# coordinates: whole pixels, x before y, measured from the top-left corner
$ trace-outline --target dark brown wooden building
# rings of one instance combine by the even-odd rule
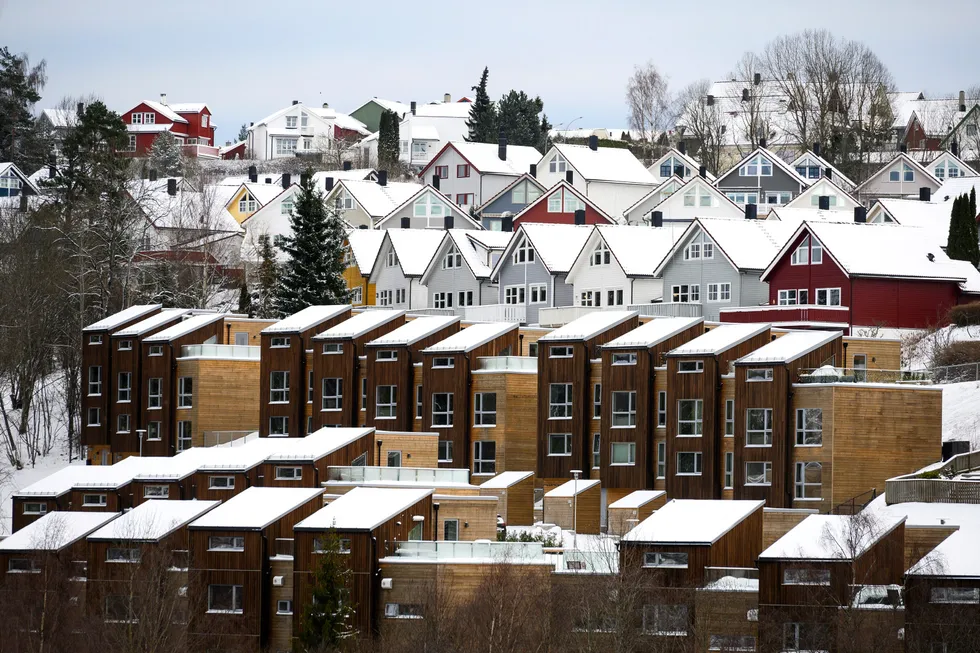
[[[297,487],[320,488],[327,479],[327,468],[331,466],[349,466],[360,460],[365,465],[373,465],[375,434],[374,428],[366,427],[325,427],[303,438],[292,438],[279,442],[279,446],[271,453],[259,467],[259,477],[264,487]]]
[[[310,306],[262,330],[261,335],[260,405],[259,434],[263,437],[301,437],[313,431],[312,417],[307,419],[307,404],[313,401],[313,369],[308,366],[307,352],[312,350],[314,336],[348,319],[351,315],[351,305],[326,305],[322,306]]]
[[[636,328],[639,324],[637,313],[629,311],[595,311],[571,322],[541,337],[538,341],[538,432],[537,476],[545,480],[545,487],[559,485],[572,476],[572,470],[581,470],[587,474],[592,467],[595,401],[596,385],[590,381],[592,361],[601,358],[601,346]]]
[[[312,413],[314,430],[326,426],[354,427],[364,423],[361,411],[362,390],[359,386],[365,359],[365,344],[405,325],[405,312],[400,310],[378,310],[363,311],[312,338],[314,384]]]

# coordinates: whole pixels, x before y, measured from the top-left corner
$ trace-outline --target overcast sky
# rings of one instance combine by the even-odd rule
[[[889,67],[900,89],[946,95],[980,82],[980,42],[974,34],[980,15],[978,0],[942,0],[942,11],[934,11],[919,1],[824,0],[808,3],[779,0],[750,2],[621,0],[497,0],[477,3],[470,0],[373,0],[350,2],[339,0],[170,0],[161,4],[127,0],[0,0],[0,45],[48,62],[49,79],[40,108],[55,106],[62,97],[95,94],[120,113],[165,91],[171,102],[206,102],[213,111],[220,145],[236,136],[241,123],[256,121],[295,100],[349,112],[373,96],[421,103],[469,94],[485,65],[490,67],[490,97],[496,99],[513,87],[541,97],[550,120],[556,127],[574,121],[573,127],[625,127],[624,86],[635,64],[653,60],[677,87],[699,78],[723,79],[743,52],[760,50],[771,37],[810,28],[827,28],[840,36],[865,41]]]

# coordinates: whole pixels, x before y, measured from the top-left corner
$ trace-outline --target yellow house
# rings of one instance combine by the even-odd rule
[[[385,234],[383,230],[363,229],[355,229],[349,232],[344,255],[345,269],[343,275],[349,289],[353,294],[349,301],[353,306],[375,305],[375,284],[368,283],[378,256]]]
[[[283,190],[280,184],[264,183],[254,183],[246,182],[241,185],[232,196],[225,208],[236,220],[240,224],[270,201],[279,195]]]

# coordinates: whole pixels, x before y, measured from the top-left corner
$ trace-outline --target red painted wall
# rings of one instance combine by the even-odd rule
[[[810,303],[816,302],[815,288],[841,288],[841,306],[851,306],[850,285],[848,278],[825,251],[821,264],[791,266],[792,253],[809,233],[805,232],[796,238],[791,247],[769,275],[770,304],[777,305],[779,290],[798,289],[808,289]]]
[[[523,213],[514,223],[515,230],[521,224],[526,222],[535,223],[568,224],[574,224],[574,212],[563,213],[554,213],[548,212],[548,193],[535,205]],[[586,201],[585,208],[585,218],[586,224],[611,224],[608,220],[591,205]]]
[[[762,306],[756,309],[750,310],[720,309],[720,321],[738,323],[761,323],[765,322],[786,323],[815,322],[832,323],[848,323],[850,311],[845,308],[783,307],[779,308]]]
[[[209,110],[205,108],[201,113],[179,113],[188,123],[173,122],[162,114],[154,110],[144,103],[140,104],[121,115],[122,120],[127,126],[132,124],[132,113],[155,113],[155,125],[173,125],[170,130],[172,134],[185,138],[207,139],[207,145],[214,146],[214,137],[215,129],[212,124],[213,119]],[[136,152],[125,152],[131,156],[146,156],[159,132],[138,132],[136,136]],[[201,127],[202,115],[208,115],[208,127]]]

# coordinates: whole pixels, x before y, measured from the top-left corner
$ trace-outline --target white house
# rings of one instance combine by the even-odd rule
[[[599,148],[597,139],[592,136],[588,145],[554,144],[537,165],[537,179],[549,188],[571,176],[570,183],[597,206],[616,220],[622,220],[624,211],[650,192],[658,184],[643,165],[628,149],[616,148]]]
[[[806,151],[793,160],[790,165],[802,179],[811,184],[824,177],[829,177],[839,186],[847,192],[853,191],[857,184],[850,179],[820,155],[819,143],[815,143],[813,149]]]
[[[803,191],[786,205],[786,208],[821,208],[821,196],[826,198],[823,210],[852,212],[855,207],[860,206],[860,202],[842,187],[837,184],[836,177],[829,177],[823,176],[816,179],[811,186]]]
[[[896,157],[856,188],[854,192],[863,203],[869,204],[872,200],[884,197],[893,197],[922,196],[923,189],[927,189],[930,195],[940,188],[941,182],[931,172],[913,159],[904,152],[900,152]]]
[[[650,224],[652,212],[656,206],[682,186],[684,182],[676,175],[661,182],[631,206],[624,210],[623,217],[624,224]]]
[[[505,140],[498,144],[476,143],[457,141],[447,143],[418,174],[424,183],[432,184],[463,209],[480,206],[489,198],[494,196],[536,165],[541,155],[534,147],[508,145]]]
[[[938,179],[942,182],[947,179],[953,179],[961,177],[975,177],[979,174],[958,156],[948,150],[944,150],[925,167]]]
[[[686,146],[681,142],[680,149],[671,148],[651,165],[647,169],[658,184],[676,175],[682,179],[687,180],[695,176],[699,176],[701,164],[686,154]],[[715,181],[715,176],[705,170],[705,177],[711,182]]]
[[[418,169],[424,167],[449,141],[464,141],[468,133],[467,123],[472,102],[467,98],[463,98],[456,102],[452,102],[451,96],[447,93],[441,103],[419,104],[414,101],[410,103],[410,109],[399,125],[400,152],[399,159],[404,163]],[[377,159],[378,133],[361,140],[360,146],[367,156]]]
[[[482,225],[433,186],[425,185],[376,223],[376,228],[383,229],[441,229],[446,228],[469,229],[483,229]]]
[[[393,210],[423,188],[421,184],[410,182],[391,182],[387,181],[382,185],[376,181],[362,180],[341,180],[329,189],[325,199],[330,206],[331,201],[346,222],[353,227],[365,226],[372,228]]]
[[[744,211],[705,178],[693,177],[649,210],[648,216],[660,211],[664,223],[688,223],[696,217],[714,217],[738,219],[744,217]]]
[[[465,316],[468,307],[499,303],[499,291],[489,282],[493,266],[513,234],[501,232],[451,229],[444,231],[443,239],[420,279],[420,283],[428,289],[429,307],[455,310],[458,315]]]
[[[428,304],[428,290],[421,282],[421,278],[443,240],[445,232],[433,229],[390,229],[386,232],[368,283],[375,285],[375,305],[408,310],[426,308]]]
[[[292,105],[283,108],[255,123],[248,129],[247,149],[254,159],[265,160],[294,157],[298,154],[321,152],[333,148],[337,140],[370,135],[365,125],[345,114],[339,113],[325,105],[320,108],[309,107],[295,100]]]

